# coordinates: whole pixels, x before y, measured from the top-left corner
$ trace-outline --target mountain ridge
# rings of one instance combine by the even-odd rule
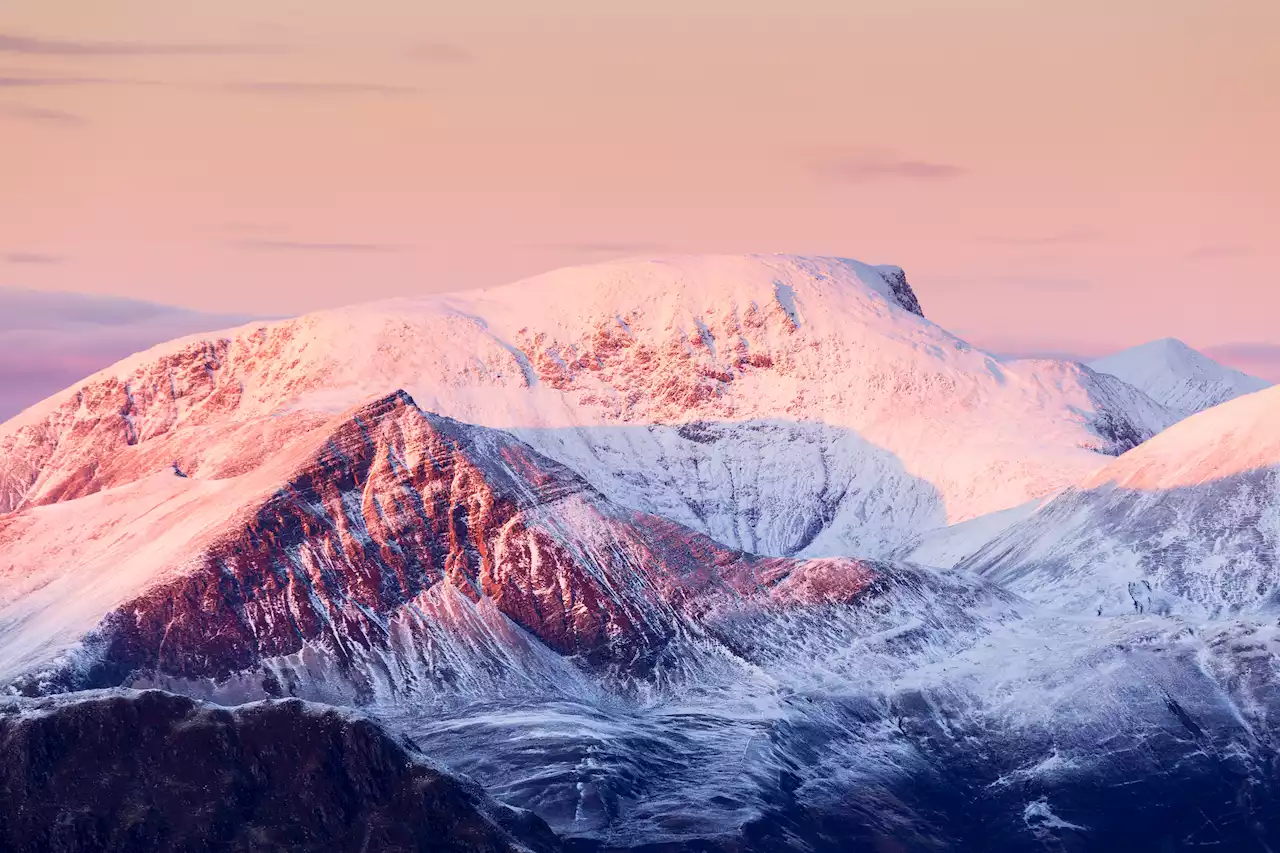
[[[260,464],[263,440],[316,429],[328,415],[402,387],[427,409],[464,421],[509,430],[543,454],[571,467],[615,502],[699,529],[731,547],[772,555],[886,554],[914,534],[1058,491],[1169,424],[1174,416],[1132,387],[1084,367],[1049,360],[1000,363],[924,319],[901,270],[832,259],[728,256],[621,262],[559,271],[502,288],[356,306],[176,342],[138,355],[0,426],[0,511],[72,497],[161,470],[174,461],[195,477],[226,477]]]

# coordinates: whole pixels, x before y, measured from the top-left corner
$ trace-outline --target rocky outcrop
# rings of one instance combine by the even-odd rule
[[[0,849],[14,853],[127,853],[291,851],[322,853],[438,851],[442,853],[555,853],[561,846],[548,827],[533,815],[497,805],[471,783],[450,776],[429,763],[412,744],[395,739],[372,722],[349,713],[292,700],[264,702],[228,710],[157,691],[125,692],[53,700],[0,702]]]

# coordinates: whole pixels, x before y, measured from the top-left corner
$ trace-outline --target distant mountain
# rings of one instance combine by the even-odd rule
[[[1000,362],[927,321],[901,269],[826,258],[717,256],[622,262],[563,270],[493,290],[375,303],[176,341],[121,362],[0,427],[0,510],[47,503],[142,479],[180,459],[185,473],[203,479],[251,470],[271,453],[260,437],[317,427],[325,416],[403,388],[427,411],[511,432],[542,454],[567,466],[618,505],[672,520],[736,549],[773,556],[883,555],[921,533],[1057,492],[1174,422],[1175,416],[1127,383],[1073,363],[1042,360]]]
[[[1181,422],[1007,528],[961,564],[1031,600],[1073,612],[1111,613],[1156,612],[1218,618],[1239,614],[1270,614],[1280,610],[1280,415],[1280,388],[1272,388],[1213,408]]]
[[[1175,339],[1163,339],[1138,346],[1091,362],[1090,367],[1097,371],[1115,376],[1141,390],[1161,404],[1185,417],[1247,394],[1270,387],[1271,383],[1225,366]]]

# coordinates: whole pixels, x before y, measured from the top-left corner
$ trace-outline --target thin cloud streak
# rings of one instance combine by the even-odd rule
[[[226,92],[243,94],[290,97],[360,96],[369,95],[401,96],[421,93],[423,89],[401,85],[361,82],[327,81],[322,82],[277,80],[254,80],[204,83],[198,82],[170,82],[142,79],[81,76],[26,76],[9,75],[0,77],[0,89],[115,86],[134,87],[163,87],[191,91]]]
[[[982,241],[987,244],[1030,248],[1075,245],[1098,242],[1103,238],[1102,232],[1092,229],[1080,229],[1064,232],[1040,236],[1024,237],[996,237],[988,238]]]
[[[666,252],[670,251],[672,247],[660,243],[632,242],[585,241],[583,242],[549,243],[536,244],[536,248],[557,251],[567,251],[591,254],[649,254]]]
[[[242,249],[254,251],[305,252],[330,253],[389,253],[401,251],[402,247],[390,244],[363,243],[357,242],[321,242],[254,239],[237,241],[233,244]]]
[[[1280,344],[1261,342],[1239,342],[1211,346],[1203,350],[1206,355],[1226,365],[1272,382],[1280,382]]]
[[[7,263],[15,265],[53,265],[61,263],[66,259],[62,256],[42,253],[26,252],[15,252],[4,255],[4,259]]]
[[[398,85],[370,83],[281,81],[246,81],[220,84],[215,87],[225,91],[250,94],[292,96],[367,95],[402,95],[420,93],[421,89]]]
[[[13,104],[0,104],[0,118],[5,118],[32,123],[51,125],[59,125],[65,127],[76,125],[82,125],[86,123],[84,118],[76,114],[60,110]]]
[[[127,85],[131,86],[142,85],[159,85],[149,81],[99,77],[77,76],[50,76],[6,75],[0,77],[0,88],[36,88],[59,87],[98,86]]]
[[[1248,255],[1253,251],[1249,246],[1233,244],[1217,244],[1197,247],[1187,251],[1186,257],[1195,260],[1210,260]]]
[[[824,177],[851,183],[862,183],[884,180],[942,181],[954,179],[968,174],[967,168],[955,164],[909,159],[883,158],[864,156],[841,160],[836,160],[820,164],[816,168],[817,173]]]
[[[278,47],[244,44],[194,43],[161,43],[106,41],[84,41],[53,39],[6,33],[0,33],[0,53],[35,56],[82,57],[142,57],[232,55],[257,55],[281,53],[282,49]]]

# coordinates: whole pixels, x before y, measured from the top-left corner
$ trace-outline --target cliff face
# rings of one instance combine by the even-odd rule
[[[318,853],[434,850],[443,853],[554,853],[561,848],[551,831],[535,817],[497,805],[472,784],[452,777],[429,764],[412,746],[393,739],[373,723],[350,714],[292,700],[260,703],[229,710],[157,691],[123,692],[69,699],[0,703],[0,849],[14,853],[166,853],[170,851],[314,851]]]

